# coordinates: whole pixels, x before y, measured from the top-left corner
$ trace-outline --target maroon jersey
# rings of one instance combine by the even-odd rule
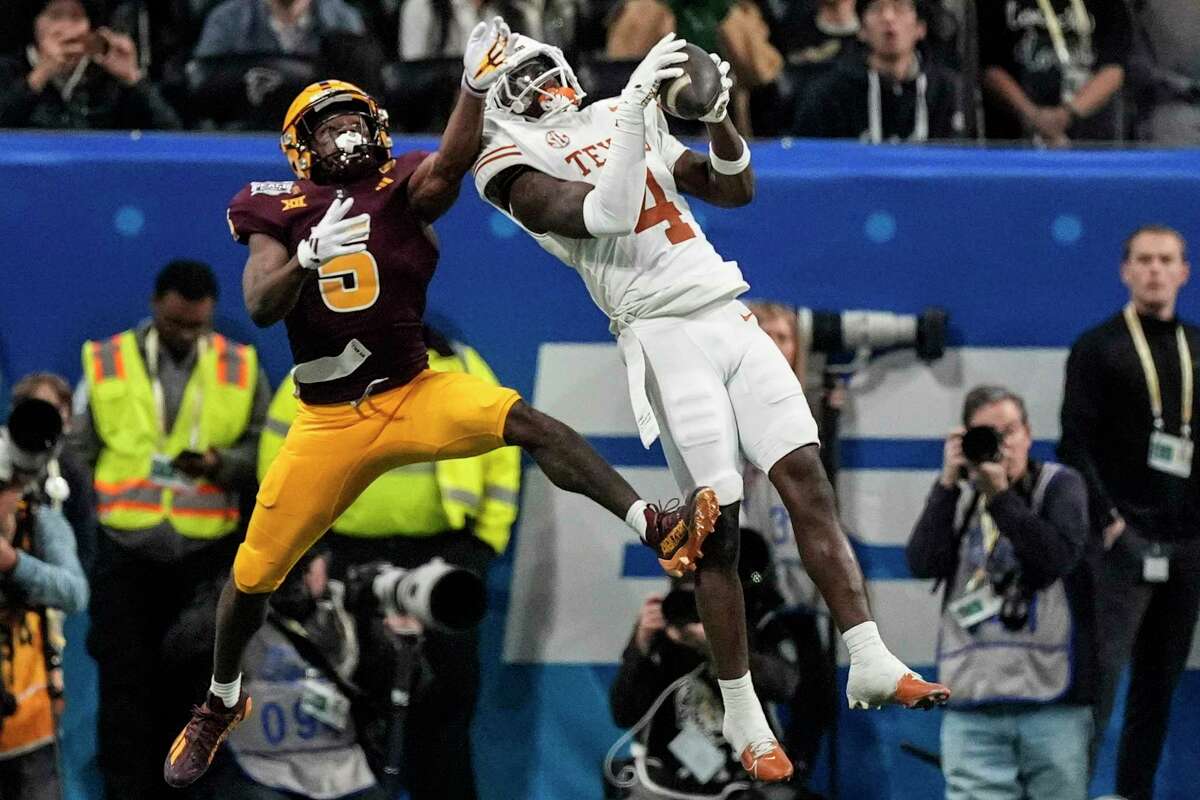
[[[375,391],[405,384],[427,366],[427,350],[421,333],[427,288],[436,267],[438,254],[432,235],[408,205],[407,181],[428,153],[410,151],[359,181],[342,186],[317,184],[308,180],[253,182],[236,195],[227,211],[230,228],[235,240],[245,244],[255,232],[273,237],[293,254],[338,195],[354,199],[347,216],[369,213],[372,227],[365,252],[332,259],[304,281],[296,306],[284,317],[294,362],[298,365],[326,356],[339,356],[353,340],[371,354],[349,375],[331,380],[311,383],[297,381],[301,399],[309,403],[331,403],[357,400],[371,382],[383,379]]]

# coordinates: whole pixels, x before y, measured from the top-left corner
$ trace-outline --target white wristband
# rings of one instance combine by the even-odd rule
[[[464,71],[461,83],[464,92],[473,97],[483,99],[487,93],[487,89],[481,90],[475,89],[470,83]]]
[[[737,160],[731,161],[722,159],[716,155],[710,141],[709,148],[710,163],[716,172],[726,175],[736,175],[742,172],[749,166],[751,158],[749,147],[744,138],[740,137],[742,145],[742,153]]]

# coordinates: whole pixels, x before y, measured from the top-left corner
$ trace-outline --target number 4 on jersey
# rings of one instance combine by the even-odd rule
[[[695,237],[695,233],[691,226],[681,220],[682,215],[678,208],[668,200],[664,191],[654,178],[648,168],[646,174],[647,189],[653,201],[653,205],[643,208],[633,232],[640,233],[664,222],[669,223],[665,231],[669,242],[673,245],[684,242]]]

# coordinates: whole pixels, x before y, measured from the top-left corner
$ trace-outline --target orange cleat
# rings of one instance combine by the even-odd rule
[[[742,751],[740,758],[743,767],[752,778],[764,782],[779,782],[789,780],[793,774],[793,766],[777,740],[767,739],[748,746]]]
[[[912,672],[904,674],[897,683],[892,702],[910,709],[918,709],[927,710],[937,706],[944,705],[950,697],[950,691],[948,687],[924,680]]]
[[[236,726],[249,715],[252,705],[250,697],[242,691],[236,706],[227,709],[221,700],[210,694],[202,705],[193,707],[192,718],[173,743],[164,764],[164,779],[168,785],[178,788],[190,785],[202,776],[212,762],[217,750]]]
[[[712,533],[720,513],[719,503],[715,492],[709,487],[699,487],[692,492],[685,505],[676,500],[664,508],[650,503],[646,509],[647,531],[644,542],[655,551],[661,566],[670,576],[679,577],[686,571],[694,571],[699,560],[703,555],[701,548],[705,539]]]

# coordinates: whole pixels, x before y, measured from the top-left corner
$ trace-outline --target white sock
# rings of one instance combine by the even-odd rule
[[[639,499],[633,503],[627,512],[625,518],[626,523],[642,538],[645,540],[647,524],[645,513],[648,504],[643,500]]]
[[[724,703],[726,719],[723,732],[728,742],[738,755],[747,746],[767,738],[774,739],[774,735],[766,719],[753,687],[750,672],[739,678],[729,680],[719,679],[718,682]]]
[[[227,683],[222,683],[216,682],[215,675],[210,684],[210,693],[220,699],[226,708],[232,708],[237,704],[241,691],[241,681],[242,675],[239,673],[237,677],[231,682]]]
[[[853,627],[842,634],[843,640],[848,650],[852,664],[864,662],[883,655],[890,655],[890,652],[880,638],[875,621],[867,621]]]

